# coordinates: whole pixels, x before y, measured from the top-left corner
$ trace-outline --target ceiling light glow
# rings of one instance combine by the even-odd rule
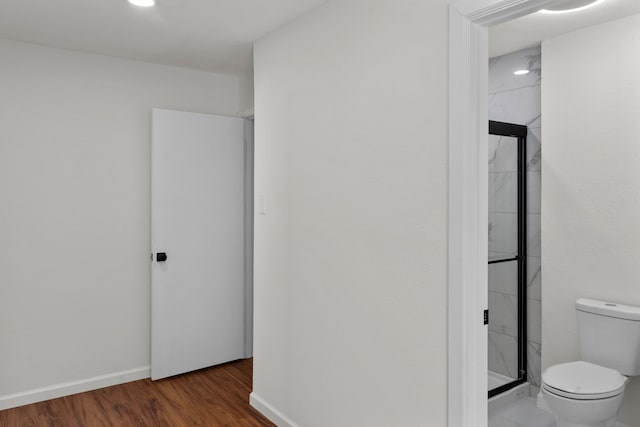
[[[583,6],[567,9],[543,9],[538,12],[548,14],[562,14],[578,12],[591,8],[595,6],[604,2],[606,0],[594,0],[594,1]]]
[[[524,75],[525,75],[529,73],[531,71],[527,70],[524,70],[525,69],[521,70],[518,70],[514,72],[514,75],[519,75],[517,76]]]
[[[155,0],[128,0],[130,4],[141,7],[150,7],[155,5]]]

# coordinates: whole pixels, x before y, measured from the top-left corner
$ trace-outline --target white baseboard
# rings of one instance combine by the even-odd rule
[[[63,383],[41,388],[8,395],[0,395],[0,410],[7,409],[52,399],[102,388],[147,378],[150,378],[150,366],[139,368],[108,374],[71,382]]]
[[[250,405],[261,413],[271,421],[279,427],[301,427],[293,421],[263,399],[257,395],[253,391],[250,395]]]

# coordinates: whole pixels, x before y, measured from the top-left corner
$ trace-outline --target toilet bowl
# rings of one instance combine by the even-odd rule
[[[623,400],[626,378],[615,370],[582,361],[578,361],[552,366],[544,372],[541,390],[544,401],[557,419],[557,427],[610,427],[615,424],[618,411]]]
[[[587,299],[579,299],[576,303],[576,307],[581,360],[548,367],[542,374],[541,392],[544,402],[557,419],[557,427],[611,427],[617,422],[617,415],[623,400],[627,376],[640,376],[640,307]]]

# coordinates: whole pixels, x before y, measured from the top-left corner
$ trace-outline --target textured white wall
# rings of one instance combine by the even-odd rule
[[[253,72],[240,76],[239,81],[239,111],[240,115],[245,115],[253,110],[254,106],[254,77]]]
[[[627,18],[563,35],[543,43],[542,118],[544,147],[542,151],[542,266],[544,273],[544,284],[542,290],[542,311],[543,367],[579,358],[576,317],[574,306],[576,298],[583,297],[640,305],[640,271],[637,266],[640,255],[640,136],[640,51],[638,45],[640,38],[640,14]],[[631,426],[640,425],[638,378],[631,382],[625,400],[622,421]]]
[[[256,101],[256,194],[267,197],[267,215],[255,215],[255,287],[254,394],[301,426],[446,426],[447,398],[446,293],[447,281],[447,151],[448,8],[446,0],[347,0],[329,2],[261,40],[255,45]]]
[[[150,364],[150,270],[150,128],[152,107],[234,115],[238,110],[238,78],[148,64],[0,40],[0,269],[0,396],[145,366]]]

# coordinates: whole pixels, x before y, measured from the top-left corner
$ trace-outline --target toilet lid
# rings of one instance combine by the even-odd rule
[[[583,399],[600,399],[614,396],[621,393],[624,389],[626,378],[615,370],[582,361],[576,361],[552,366],[545,370],[542,376],[544,388],[548,391],[568,398]]]

